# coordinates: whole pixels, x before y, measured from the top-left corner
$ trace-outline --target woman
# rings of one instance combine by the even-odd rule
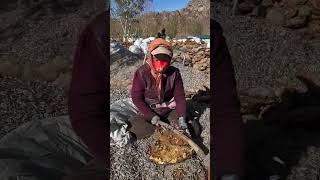
[[[186,118],[186,103],[184,89],[181,75],[178,69],[170,65],[173,53],[172,46],[169,42],[161,38],[157,38],[150,43],[148,50],[148,58],[147,63],[138,68],[134,74],[131,92],[131,97],[133,102],[140,112],[129,119],[131,126],[130,130],[138,139],[150,136],[156,128],[152,123],[160,120],[167,121],[177,129],[187,129]]]

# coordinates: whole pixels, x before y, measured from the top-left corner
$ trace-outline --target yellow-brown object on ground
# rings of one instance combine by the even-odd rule
[[[189,144],[191,147],[196,153],[198,155],[201,157],[204,156],[204,153],[202,149],[194,142],[187,136],[181,132],[180,132],[176,129],[174,128],[170,125],[160,120],[156,122],[157,124],[166,129],[168,129],[172,132],[174,133],[180,138]]]
[[[181,138],[171,131],[165,130],[157,130],[154,135],[154,139],[156,140],[156,143],[150,147],[150,159],[154,161],[155,163],[160,164],[174,164],[190,158],[192,157],[193,151],[189,144],[182,139]]]

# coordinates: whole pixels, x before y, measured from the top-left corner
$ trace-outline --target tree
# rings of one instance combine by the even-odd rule
[[[111,13],[112,17],[120,22],[122,31],[123,33],[123,41],[127,41],[129,37],[132,37],[134,29],[133,25],[136,21],[137,23],[138,18],[143,12],[145,8],[148,1],[151,1],[149,0],[112,0]]]
[[[171,18],[170,16],[167,21],[165,26],[168,31],[167,30],[167,35],[172,38],[176,37],[176,36],[178,32],[178,19],[177,15],[174,14]]]

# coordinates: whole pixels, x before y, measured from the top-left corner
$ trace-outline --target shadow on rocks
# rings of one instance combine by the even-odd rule
[[[280,101],[274,104],[261,114],[261,119],[249,121],[246,124],[246,132],[247,152],[246,150],[248,177],[245,179],[252,180],[260,180],[269,179],[271,175],[276,175],[280,176],[280,179],[286,179],[291,172],[292,168],[298,165],[299,161],[306,151],[309,146],[319,147],[320,143],[320,132],[319,128],[320,122],[320,87],[308,78],[301,76],[296,76],[307,88],[307,92],[302,92],[292,89],[285,89],[280,96]]]
[[[192,140],[203,150],[205,154],[209,153],[209,151],[207,147],[203,144],[203,140],[201,137],[201,133],[203,132],[203,128],[200,123],[199,121],[201,116],[207,108],[211,108],[209,103],[210,99],[209,93],[209,89],[206,89],[206,91],[201,90],[191,98],[187,100],[187,113],[188,127]],[[208,136],[210,136],[210,131],[208,131]],[[208,119],[208,120],[210,124],[210,119]],[[211,126],[207,127],[205,128],[211,128],[209,127]]]

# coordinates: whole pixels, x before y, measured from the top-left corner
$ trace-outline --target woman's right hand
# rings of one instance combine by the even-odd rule
[[[153,116],[151,120],[151,124],[156,125],[154,126],[159,126],[158,121],[160,121],[160,117],[158,115],[154,115],[156,116]]]

